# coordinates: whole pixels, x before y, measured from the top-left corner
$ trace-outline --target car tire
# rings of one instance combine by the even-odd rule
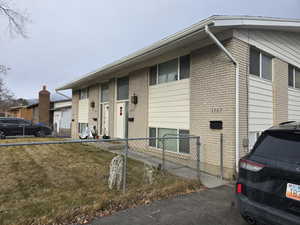
[[[240,213],[241,217],[248,223],[246,224],[253,225],[260,224],[258,223],[257,223],[256,219],[252,217],[249,217],[249,216],[242,213]]]
[[[6,139],[6,135],[4,131],[0,130],[0,139]]]
[[[37,131],[35,136],[38,137],[45,137],[46,136],[45,131],[41,130]]]

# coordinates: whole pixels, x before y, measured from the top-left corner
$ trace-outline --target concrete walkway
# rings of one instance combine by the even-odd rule
[[[180,164],[166,160],[165,161],[165,169],[170,173],[177,176],[190,179],[197,179],[197,172],[196,170]],[[156,157],[152,155],[140,152],[129,150],[128,155],[129,158],[146,163],[155,167],[162,163],[161,158]],[[228,182],[217,177],[201,172],[200,173],[200,179],[202,184],[208,188],[214,188],[219,187],[228,183]],[[123,144],[117,151],[113,149],[108,146],[104,149],[102,144],[101,146],[97,146],[100,148],[104,150],[109,151],[116,154],[121,154],[123,153],[119,149],[123,149]]]
[[[129,209],[115,213],[114,215],[100,218],[97,218],[90,223],[90,225],[116,225],[120,224],[125,225],[247,225],[240,216],[238,211],[234,203],[235,201],[232,187],[228,186],[224,186],[218,188],[201,191],[199,192],[176,197],[171,199],[156,201],[149,205],[140,206],[136,208]]]

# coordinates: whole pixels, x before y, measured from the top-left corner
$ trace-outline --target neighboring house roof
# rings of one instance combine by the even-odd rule
[[[28,108],[38,106],[39,102],[39,100],[37,99],[26,99],[26,100],[28,104],[26,105],[11,107],[10,106],[9,110],[24,108]],[[56,94],[51,94],[50,97],[50,101],[51,103],[64,102],[71,101],[71,98],[67,99],[67,98],[55,93]]]
[[[22,108],[26,108],[28,106],[15,106],[11,107],[7,110],[10,111],[17,110]]]
[[[186,43],[197,40],[196,36],[202,35],[205,37],[203,30],[206,25],[211,26],[211,30],[215,33],[224,31],[228,29],[237,28],[269,29],[287,31],[300,32],[300,19],[289,19],[266,17],[240,16],[212,16],[195,24],[185,29],[159,41],[151,45],[112,63],[104,66],[97,70],[87,74],[56,89],[59,90],[63,90],[77,88],[93,83],[94,80],[101,77],[106,74],[119,71],[119,70],[127,68],[152,57],[160,55],[166,52],[179,47]]]
[[[64,110],[68,108],[72,108],[72,100],[65,100],[63,101],[59,101],[55,102],[52,109],[50,110],[58,111],[64,109]]]

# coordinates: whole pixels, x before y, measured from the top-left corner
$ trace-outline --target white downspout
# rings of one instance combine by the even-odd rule
[[[208,25],[205,26],[205,31],[209,36],[216,44],[227,56],[232,61],[235,66],[235,98],[236,102],[235,109],[235,128],[236,132],[235,139],[235,148],[236,152],[235,156],[236,158],[235,160],[236,172],[238,172],[239,166],[238,167],[240,155],[239,146],[239,64],[238,62],[232,55],[216,37],[209,29]]]

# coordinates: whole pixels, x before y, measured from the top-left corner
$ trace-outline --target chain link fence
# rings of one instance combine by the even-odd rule
[[[6,148],[11,149],[13,148],[21,150],[35,148],[38,146],[49,146],[49,152],[59,148],[58,145],[78,146],[83,145],[87,145],[122,156],[123,158],[122,185],[122,189],[124,193],[129,189],[131,185],[138,186],[154,182],[151,180],[155,179],[160,180],[156,182],[163,182],[163,179],[160,175],[169,170],[183,166],[186,166],[195,169],[196,176],[200,181],[200,136],[183,135],[165,134],[161,137],[157,138],[139,138],[117,139],[95,139],[77,140],[55,139],[47,139],[44,141],[28,140],[24,139],[23,142],[15,142],[12,139],[9,143],[0,143],[0,149]],[[103,178],[108,180],[108,174]],[[107,162],[106,169],[110,166]],[[141,168],[141,163],[145,165]]]

